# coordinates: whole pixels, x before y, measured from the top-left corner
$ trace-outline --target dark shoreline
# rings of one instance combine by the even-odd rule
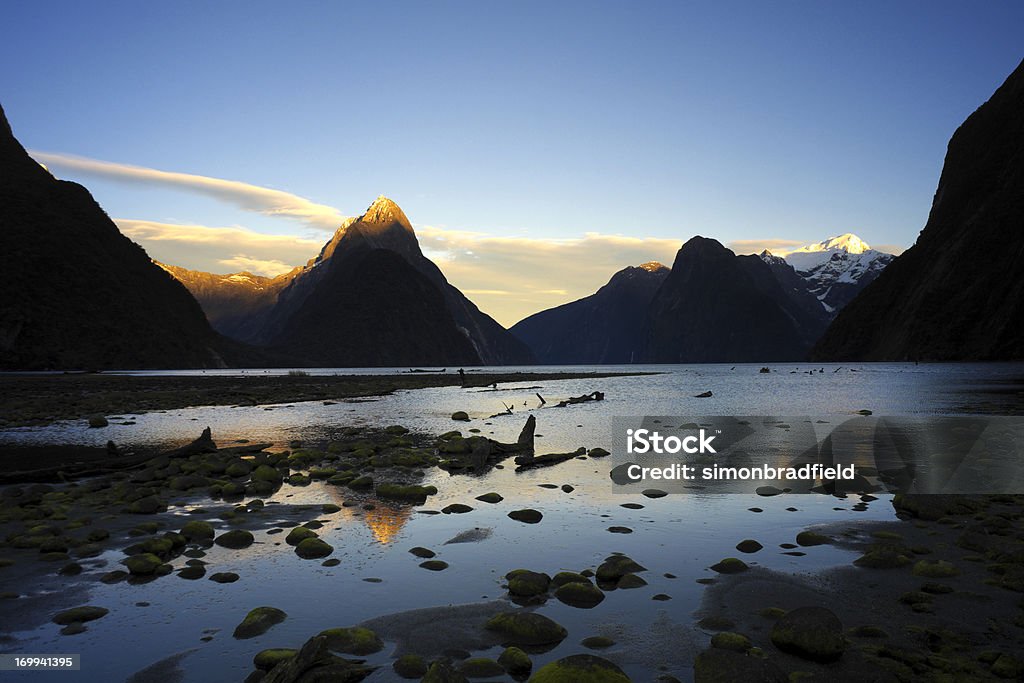
[[[460,385],[459,375],[452,373],[417,373],[382,375],[282,376],[147,376],[92,374],[7,375],[3,377],[0,395],[0,428],[44,425],[60,420],[84,419],[92,415],[120,415],[197,406],[226,405],[253,405],[334,400],[385,395],[400,390]],[[488,386],[493,383],[616,377],[656,374],[647,372],[474,373],[465,378],[475,387]]]

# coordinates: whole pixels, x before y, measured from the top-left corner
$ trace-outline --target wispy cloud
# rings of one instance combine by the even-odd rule
[[[322,246],[322,241],[282,235],[268,235],[237,227],[214,227],[201,225],[164,223],[144,220],[114,219],[122,233],[142,245],[152,257],[163,262],[192,269],[218,273],[226,273],[248,270],[257,274],[271,276],[286,272],[295,266],[303,264],[316,254]]]
[[[230,203],[244,210],[268,216],[294,220],[320,231],[333,232],[345,218],[337,209],[288,192],[237,181],[186,173],[167,171],[82,157],[60,153],[53,153],[33,150],[29,153],[38,161],[46,165],[51,171],[68,170],[83,174],[125,182],[158,185],[191,191]]]

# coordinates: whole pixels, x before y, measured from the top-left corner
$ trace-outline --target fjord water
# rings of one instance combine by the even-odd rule
[[[852,508],[860,500],[811,495],[789,496],[691,495],[649,499],[612,493],[608,459],[573,459],[551,468],[516,473],[510,466],[481,476],[453,475],[434,469],[425,478],[440,489],[423,507],[409,507],[377,502],[374,510],[351,507],[331,515],[316,513],[326,524],[319,532],[342,562],[334,568],[297,558],[278,536],[265,533],[297,505],[373,500],[320,482],[301,488],[286,485],[267,500],[266,523],[254,532],[258,543],[240,552],[213,547],[204,558],[210,572],[235,571],[242,577],[234,584],[182,580],[173,575],[143,585],[103,585],[95,576],[114,568],[122,553],[113,550],[96,559],[109,566],[89,566],[78,581],[54,576],[47,589],[80,592],[76,603],[106,606],[111,613],[74,637],[61,636],[53,623],[15,635],[21,651],[83,653],[83,666],[108,680],[121,680],[150,664],[183,652],[179,665],[185,681],[241,680],[250,669],[252,655],[267,647],[296,647],[319,631],[405,610],[500,600],[504,573],[520,567],[549,573],[593,568],[612,552],[624,552],[646,567],[644,588],[612,591],[594,610],[574,609],[551,599],[537,610],[564,625],[570,634],[557,648],[534,657],[535,669],[553,659],[585,651],[579,640],[596,634],[611,636],[618,644],[603,652],[636,680],[652,680],[660,666],[686,680],[694,651],[707,638],[690,627],[704,588],[694,580],[716,576],[706,568],[723,558],[739,554],[734,545],[748,537],[765,545],[763,551],[743,557],[746,562],[801,575],[852,561],[851,553],[828,545],[801,549],[806,556],[783,555],[779,546],[810,526],[839,521],[894,519],[887,495],[860,511]],[[0,431],[0,454],[4,444],[104,444],[108,439],[133,448],[178,445],[194,438],[208,424],[220,446],[242,438],[284,446],[294,438],[314,446],[348,426],[400,425],[429,434],[474,429],[501,441],[514,441],[528,413],[537,416],[537,453],[572,451],[580,446],[610,448],[613,415],[845,415],[865,408],[877,415],[944,415],[1017,412],[1024,366],[1009,364],[829,364],[772,364],[769,374],[752,365],[724,365],[592,367],[594,371],[648,371],[656,375],[516,383],[494,389],[441,387],[326,405],[321,402],[268,406],[188,408],[112,419],[110,428],[89,430],[81,421]],[[256,639],[237,641],[229,634],[249,609],[265,604],[286,610],[289,619]],[[423,570],[408,550],[415,545],[433,549],[450,567],[440,573]],[[506,513],[526,506],[542,511],[545,519],[533,526],[509,520]],[[390,647],[368,659],[385,666],[367,680],[391,681]],[[558,400],[595,391],[605,392],[605,400],[555,408]],[[216,505],[179,496],[171,510],[184,522],[190,507]],[[473,506],[469,514],[420,514],[457,502]],[[506,500],[494,506],[473,499],[486,491],[498,491]],[[380,374],[386,370],[312,370],[309,374]],[[445,544],[459,533],[473,530],[481,541]],[[455,410],[468,411],[471,423],[452,422]],[[496,371],[559,370],[548,368],[487,368]],[[630,534],[608,533],[611,526],[629,527]],[[570,493],[540,484],[572,485]],[[623,509],[625,502],[642,503],[642,510]],[[473,654],[495,657],[500,647]],[[541,409],[537,392],[548,401]],[[710,390],[711,398],[693,397]]]

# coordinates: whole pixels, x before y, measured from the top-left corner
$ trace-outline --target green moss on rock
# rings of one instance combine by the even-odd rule
[[[519,645],[547,645],[560,643],[567,635],[567,630],[549,618],[537,613],[517,611],[500,613],[490,618],[484,627],[488,630],[498,633],[509,643]]]
[[[846,644],[841,621],[834,613],[823,607],[811,606],[794,609],[776,622],[771,631],[771,641],[779,650],[810,660],[820,662],[830,662],[839,659],[845,650]]]
[[[241,549],[250,546],[254,541],[254,535],[248,531],[236,529],[225,533],[217,537],[214,541],[217,545],[231,549]]]
[[[530,679],[530,683],[579,683],[583,681],[590,683],[630,683],[631,679],[615,664],[607,660],[593,655],[580,654],[566,657],[550,663],[540,668]]]
[[[317,559],[326,557],[334,551],[334,548],[320,538],[307,538],[299,542],[295,548],[295,552],[300,558],[307,559]]]
[[[329,648],[333,651],[341,653],[363,656],[378,652],[384,648],[383,642],[374,631],[361,627],[353,627],[349,628],[334,628],[323,631],[318,635],[325,637]]]
[[[75,623],[83,623],[95,620],[101,618],[109,613],[108,609],[96,606],[82,606],[62,611],[56,614],[52,620],[55,624],[64,625]]]
[[[264,650],[256,654],[253,660],[255,667],[262,671],[268,671],[274,668],[278,664],[290,660],[295,657],[298,651],[294,649],[284,648],[273,648]]]
[[[287,616],[285,612],[277,608],[264,606],[251,610],[233,632],[233,637],[237,639],[246,639],[261,635],[267,631],[273,626],[284,621]]]

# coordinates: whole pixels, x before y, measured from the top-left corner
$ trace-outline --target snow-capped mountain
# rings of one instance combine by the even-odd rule
[[[780,257],[766,250],[759,256],[767,263],[773,266],[778,277],[778,267],[783,262],[789,265],[806,284],[807,289],[819,302],[831,318],[844,307],[865,287],[876,278],[896,256],[874,249],[854,234],[847,233],[820,242],[803,246]]]

